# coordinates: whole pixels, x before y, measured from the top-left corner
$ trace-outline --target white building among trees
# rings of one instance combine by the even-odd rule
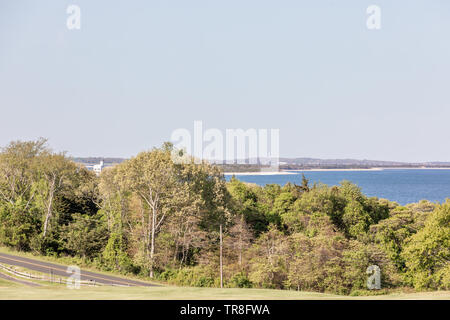
[[[104,169],[104,161],[102,161],[104,160],[100,161],[100,163],[93,166],[93,171],[94,171],[96,175],[100,175],[100,172],[101,174],[103,167]]]

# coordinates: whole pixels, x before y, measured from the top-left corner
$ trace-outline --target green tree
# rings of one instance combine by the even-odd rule
[[[287,275],[287,271],[289,256],[289,244],[286,237],[274,225],[270,225],[268,231],[262,234],[255,242],[255,243],[249,251],[250,259],[250,263],[249,280],[253,283],[266,288],[283,288]]]
[[[407,277],[414,286],[419,289],[444,289],[448,290],[450,287],[449,279],[450,250],[450,200],[447,200],[444,204],[437,206],[435,210],[426,219],[424,228],[419,231],[408,239],[402,255],[405,260]]]
[[[74,255],[91,259],[99,255],[105,246],[108,238],[106,226],[101,220],[101,218],[97,216],[91,216],[79,214],[75,214],[73,217],[73,221],[67,226],[63,227],[63,234],[62,238],[66,244],[65,247]]]
[[[39,191],[35,183],[36,179],[36,158],[42,154],[48,152],[45,139],[37,139],[39,140],[26,142],[18,141],[12,142],[1,151],[0,156],[0,240],[3,244],[14,247],[20,250],[30,250],[30,243],[39,231],[40,225],[40,208],[36,201],[37,195]]]
[[[259,190],[258,186],[253,187],[246,184],[233,177],[227,185],[229,193],[231,194],[234,212],[243,215],[245,221],[253,231],[254,235],[257,236],[262,232],[266,230],[269,223],[268,211],[267,210],[267,205],[263,205],[259,200],[256,190]]]

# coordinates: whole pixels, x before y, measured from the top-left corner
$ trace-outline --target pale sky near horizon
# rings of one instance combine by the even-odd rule
[[[54,150],[65,151],[74,156],[128,157],[169,140],[173,130],[180,128],[193,130],[194,120],[202,120],[204,128],[280,129],[280,156],[287,157],[347,158],[406,161],[450,161],[450,1],[446,0],[203,0],[131,0],[127,1],[85,0],[0,0],[0,147],[12,140],[27,140],[45,136]],[[381,8],[381,30],[368,30],[366,8],[374,3]],[[81,30],[67,30],[67,8],[72,3],[81,8]]]

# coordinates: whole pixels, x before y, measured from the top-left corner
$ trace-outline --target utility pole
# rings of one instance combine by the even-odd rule
[[[220,226],[220,287],[223,288],[223,259],[222,255],[223,251],[223,247],[222,230],[222,223]]]

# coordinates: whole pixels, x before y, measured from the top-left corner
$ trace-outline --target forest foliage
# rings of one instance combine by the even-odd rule
[[[304,178],[296,184],[258,186],[241,182],[234,177],[227,183],[220,168],[205,162],[198,164],[192,160],[174,164],[171,156],[174,151],[170,143],[144,152],[113,167],[105,169],[99,177],[85,168],[72,162],[65,154],[52,152],[43,138],[35,141],[16,141],[3,148],[0,154],[0,244],[17,250],[46,255],[71,257],[105,270],[145,276],[180,285],[210,287],[219,286],[219,225],[224,229],[224,284],[228,287],[253,287],[287,289],[350,294],[366,289],[367,267],[375,264],[381,268],[382,288],[411,287],[420,290],[450,290],[450,200],[440,204],[424,201],[404,206],[382,199],[366,197],[356,185],[344,180],[339,186],[312,185]]]

